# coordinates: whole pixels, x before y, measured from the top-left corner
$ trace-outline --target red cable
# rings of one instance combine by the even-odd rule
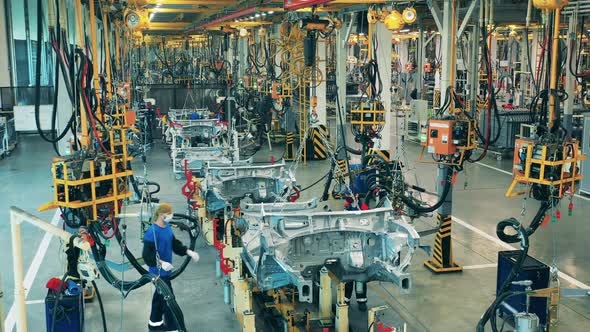
[[[488,60],[487,64],[488,76],[487,80],[488,86],[488,102],[486,120],[486,135],[485,140],[484,149],[481,155],[477,159],[471,162],[478,162],[482,160],[487,154],[491,133],[491,112],[492,100],[491,102],[492,97],[491,95],[493,87],[492,84],[492,76],[493,72],[491,64],[491,51],[488,46]],[[492,36],[490,33],[489,38],[489,42],[491,46]]]
[[[541,51],[541,56],[537,65],[537,70],[535,74],[536,74],[536,81],[540,84],[537,86],[541,86],[540,78],[540,73],[541,65],[544,61],[545,52],[546,48],[547,39],[547,35],[545,35],[544,38]]]
[[[94,135],[103,151],[110,157],[111,155],[110,153],[103,144],[102,140],[96,127],[95,119],[92,113],[89,100],[87,94],[83,92],[84,102],[87,110],[88,116],[90,120]],[[81,82],[83,91],[86,86],[85,81],[88,70],[88,61],[86,60],[84,65],[84,69]]]

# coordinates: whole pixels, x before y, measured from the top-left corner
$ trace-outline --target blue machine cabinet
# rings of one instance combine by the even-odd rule
[[[538,289],[549,288],[550,272],[549,266],[528,255],[523,262],[522,270],[515,276],[514,281],[531,280],[532,284],[531,288],[534,290]],[[508,276],[512,268],[515,264],[521,252],[519,249],[512,251],[499,251],[498,256],[497,285],[497,294],[504,281]],[[526,296],[524,295],[510,297],[499,306],[501,313],[505,315],[512,315],[518,312],[524,312],[526,309]],[[537,297],[531,297],[530,302],[529,312],[534,313],[539,317],[540,325],[546,326],[547,320],[548,301],[547,298]],[[515,285],[511,285],[508,290],[519,291],[524,291],[526,287]]]

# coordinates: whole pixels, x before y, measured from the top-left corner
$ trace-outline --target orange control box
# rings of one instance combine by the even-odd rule
[[[125,117],[125,125],[129,127],[132,126],[134,126],[136,122],[136,112],[133,110],[126,110]]]
[[[276,100],[279,99],[282,92],[283,91],[279,91],[282,90],[281,84],[277,82],[273,82],[272,85],[272,99]]]
[[[457,153],[457,148],[453,141],[452,133],[453,133],[454,120],[429,120],[428,124],[426,141],[421,144],[427,147],[427,152],[442,155],[451,155]]]

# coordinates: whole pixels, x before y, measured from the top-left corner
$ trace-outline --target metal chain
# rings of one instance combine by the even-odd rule
[[[290,166],[289,171],[293,173],[294,175],[298,167],[303,154],[303,150],[306,145],[306,141],[308,137],[310,129],[309,127],[307,131],[305,131],[304,136],[300,142],[297,154],[297,157],[294,163]]]

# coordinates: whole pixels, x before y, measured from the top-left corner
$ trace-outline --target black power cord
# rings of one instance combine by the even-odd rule
[[[484,332],[485,326],[490,319],[492,319],[492,331],[497,332],[497,326],[496,328],[494,313],[498,305],[503,301],[510,296],[517,295],[513,292],[509,292],[508,290],[514,279],[518,273],[522,269],[522,265],[528,253],[529,247],[529,238],[525,229],[516,219],[512,218],[501,221],[498,225],[498,227],[502,226],[502,232],[505,227],[511,227],[518,232],[521,243],[520,247],[521,251],[516,262],[501,287],[497,297],[488,308],[482,316],[477,325],[476,332]]]
[[[102,323],[104,332],[107,332],[107,329],[106,320],[104,308],[101,295],[97,286],[96,282],[93,279],[92,281],[92,286],[93,286],[96,293],[97,298],[99,303],[99,306],[101,314]]]
[[[173,218],[188,220],[192,227],[182,222],[171,221],[170,224],[177,227],[181,230],[188,233],[190,238],[188,249],[194,251],[197,239],[200,234],[200,229],[196,220],[189,216],[175,213]],[[139,262],[133,253],[129,250],[127,246],[123,246],[123,238],[119,229],[115,234],[117,241],[123,248],[124,253],[132,266],[141,274],[145,274],[149,273]],[[181,274],[186,268],[192,259],[187,256],[183,261],[180,267],[173,269],[169,278],[173,280]]]
[[[546,212],[551,206],[550,201],[543,201],[530,226],[526,230],[516,219],[512,218],[500,221],[497,226],[496,231],[497,236],[504,242],[510,243],[521,242],[521,252],[516,262],[512,268],[509,274],[499,289],[497,298],[495,299],[482,316],[476,327],[476,332],[483,332],[488,321],[491,321],[491,327],[494,332],[498,332],[496,321],[495,312],[499,304],[512,296],[524,294],[527,292],[519,292],[509,291],[510,286],[521,269],[524,262],[528,254],[529,244],[529,236],[532,235],[541,223]],[[507,235],[504,230],[509,227],[517,231],[517,235]]]
[[[174,319],[181,332],[187,332],[182,311],[176,302],[175,297],[170,288],[162,279],[157,276],[148,273],[144,274],[138,279],[134,281],[124,281],[117,278],[107,265],[105,260],[106,254],[106,246],[101,242],[100,237],[96,232],[101,230],[94,229],[97,227],[89,227],[89,232],[94,240],[94,244],[91,248],[97,267],[104,279],[114,287],[122,292],[125,298],[132,290],[137,289],[151,282],[162,295],[166,301],[168,307],[172,313]]]
[[[400,200],[413,210],[418,213],[427,213],[432,212],[436,210],[443,205],[452,187],[452,178],[453,172],[450,166],[449,169],[447,178],[445,179],[443,189],[440,198],[438,202],[431,206],[426,206],[419,205],[411,198],[404,195],[403,193],[399,195]]]

